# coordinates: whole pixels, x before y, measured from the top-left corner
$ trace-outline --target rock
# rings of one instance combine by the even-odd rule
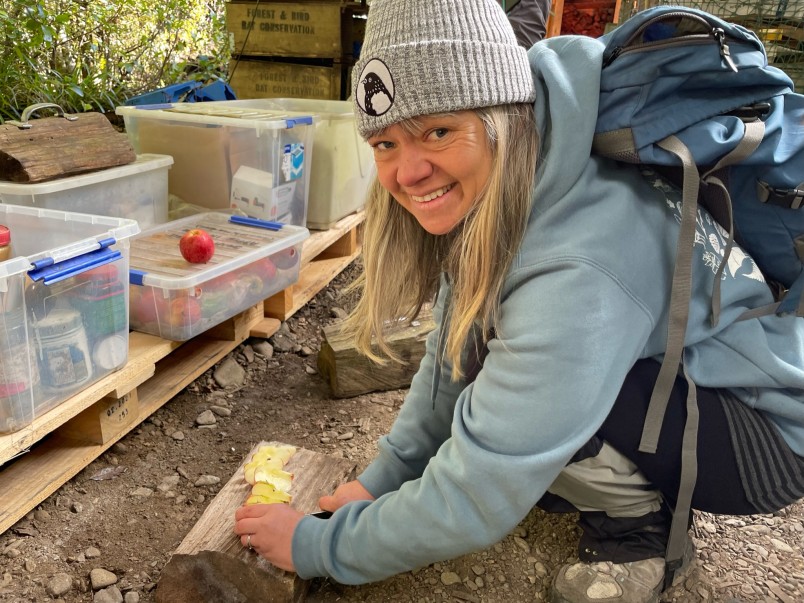
[[[182,431],[178,430],[174,432],[173,432],[170,437],[175,440],[178,441],[182,441],[185,439],[185,435]]]
[[[348,312],[342,308],[336,306],[330,307],[330,317],[337,319],[343,319],[348,317]]]
[[[84,551],[85,559],[92,559],[100,557],[101,552],[98,548],[94,547],[89,547]]]
[[[301,356],[306,357],[312,356],[311,355],[315,352],[308,346],[302,346],[299,352]]]
[[[99,590],[108,587],[117,583],[118,579],[114,573],[102,568],[96,568],[90,571],[90,581],[93,590]],[[120,600],[122,601],[122,595]]]
[[[194,486],[198,487],[211,485],[218,484],[221,480],[219,477],[211,475],[203,475],[194,482]]]
[[[162,492],[167,492],[172,490],[177,486],[181,479],[181,476],[177,475],[165,476],[157,487],[158,490]]]
[[[55,597],[59,597],[69,592],[72,588],[72,579],[70,575],[65,573],[57,573],[49,579],[46,586],[48,593]]]
[[[139,593],[135,591],[130,591],[125,594],[124,599],[124,603],[139,603],[140,599]]]
[[[290,333],[287,323],[282,323],[282,325],[277,333],[273,335],[270,341],[275,351],[287,353],[295,353],[300,351],[301,347],[295,340]]]
[[[522,538],[518,536],[514,536],[513,539],[514,543],[523,551],[526,553],[530,553],[530,545]]]
[[[350,431],[339,435],[337,437],[338,440],[344,441],[353,439],[354,435],[354,433]]]
[[[214,414],[211,410],[204,410],[196,419],[196,424],[200,426],[204,426],[213,425],[217,423],[217,419]]]
[[[318,373],[317,369],[309,365],[305,365],[305,372],[310,375],[313,375]]]
[[[95,593],[93,600],[93,603],[123,603],[124,601],[123,597],[119,589],[115,586],[111,586]]]
[[[70,510],[74,513],[78,514],[82,512],[83,510],[83,505],[79,502],[73,502],[70,507]]]
[[[153,494],[153,490],[149,488],[145,487],[139,487],[132,492],[131,495],[132,496],[144,498],[149,497]]]
[[[230,355],[223,360],[213,373],[213,379],[220,387],[226,389],[239,387],[245,382],[246,372]]]
[[[776,550],[783,552],[789,553],[793,553],[796,551],[785,542],[775,538],[771,538],[770,542]]]
[[[214,405],[209,408],[214,414],[220,417],[227,417],[231,416],[232,412],[230,409],[220,406]]]
[[[272,345],[267,341],[262,341],[253,345],[254,352],[267,359],[271,359],[274,353],[274,349]]]
[[[243,353],[248,363],[251,364],[255,359],[255,353],[253,348],[249,345],[245,345],[243,348]]]
[[[441,583],[447,586],[457,584],[461,582],[461,580],[457,573],[449,571],[442,573],[440,577]]]

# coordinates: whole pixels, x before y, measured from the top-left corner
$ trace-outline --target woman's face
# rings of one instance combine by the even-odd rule
[[[462,221],[473,206],[491,171],[492,157],[483,123],[473,110],[455,113],[421,116],[413,129],[396,124],[367,140],[373,149],[379,181],[391,194],[399,204],[412,214],[426,231],[435,235],[446,234]]]

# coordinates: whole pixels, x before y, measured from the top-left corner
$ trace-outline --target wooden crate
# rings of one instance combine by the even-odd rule
[[[230,84],[238,99],[278,98],[302,98],[326,100],[340,100],[343,77],[343,66],[338,63],[328,66],[260,60],[242,58],[232,60],[230,67]]]
[[[343,13],[341,4],[328,2],[259,3],[229,2],[225,5],[227,30],[233,34],[234,53],[238,55],[322,58],[340,58],[343,54]]]

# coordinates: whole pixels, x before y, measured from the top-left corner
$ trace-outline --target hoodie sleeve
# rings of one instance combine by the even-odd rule
[[[420,477],[426,466],[441,445],[449,436],[454,404],[465,383],[450,383],[451,366],[447,363],[437,370],[436,359],[444,312],[444,297],[448,295],[448,286],[442,282],[439,295],[432,311],[436,328],[428,335],[425,352],[407,395],[389,434],[378,441],[379,455],[357,479],[376,498],[399,488],[403,483]]]
[[[340,582],[353,584],[373,581],[486,547],[504,537],[534,506],[572,455],[594,434],[608,414],[627,371],[637,357],[653,323],[644,308],[607,272],[589,263],[566,258],[519,270],[503,306],[499,336],[489,343],[489,353],[474,383],[464,386],[451,410],[437,398],[435,411],[426,395],[417,393],[385,443],[376,470],[391,471],[396,479],[384,481],[384,490],[404,476],[411,478],[374,501],[348,504],[327,521],[303,517],[293,536],[293,561],[301,577],[329,576]],[[450,412],[449,432],[439,447],[438,441],[444,434],[443,415]],[[411,456],[407,452],[421,439],[420,450]],[[431,449],[436,453],[415,476]],[[399,458],[417,458],[410,466]]]

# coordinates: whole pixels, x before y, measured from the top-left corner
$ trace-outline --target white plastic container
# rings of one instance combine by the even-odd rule
[[[302,242],[309,236],[308,229],[299,226],[274,223],[217,212],[208,212],[174,221],[150,229],[134,239],[131,246],[130,291],[130,320],[132,329],[176,341],[183,341],[194,337],[295,283],[299,275]],[[179,241],[183,234],[193,228],[203,229],[211,235],[215,243],[215,252],[209,262],[202,264],[188,263],[179,251]]]
[[[134,220],[0,204],[0,221],[11,231],[11,257],[0,263],[0,434],[18,431],[71,396],[125,365],[128,357],[128,286],[129,239],[140,231]]]
[[[29,184],[0,181],[0,203],[30,206],[41,208],[134,219],[142,229],[168,220],[168,171],[173,163],[171,156],[147,154],[138,156],[135,162],[125,165],[40,183]]]
[[[182,203],[212,209],[236,208],[255,218],[302,226],[306,224],[310,160],[313,149],[312,117],[279,110],[259,110],[231,107],[222,102],[204,102],[118,107],[115,112],[124,118],[127,135],[137,153],[160,153],[172,156],[175,161],[169,175],[169,193]]]
[[[352,103],[347,101],[284,98],[226,101],[217,101],[205,104],[237,109],[276,110],[313,115],[315,153],[311,162],[306,224],[309,229],[326,230],[342,218],[361,209],[364,205],[366,192],[375,172],[372,149],[359,135],[356,128]]]

